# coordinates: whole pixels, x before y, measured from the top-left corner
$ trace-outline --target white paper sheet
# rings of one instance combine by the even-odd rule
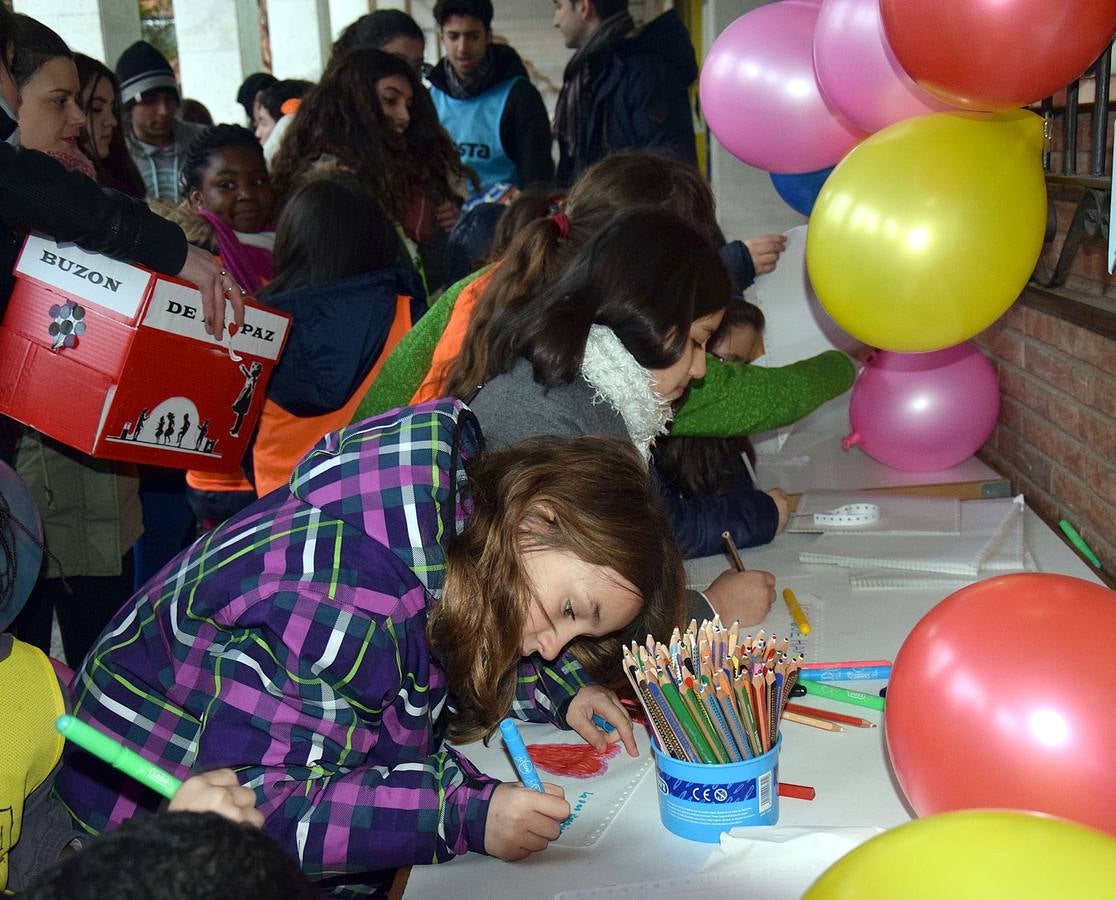
[[[858,845],[882,832],[880,827],[816,827],[770,826],[735,830],[722,836],[720,847],[711,854],[702,873],[565,892],[554,895],[554,900],[738,900],[751,897],[767,900],[796,900],[831,865]]]
[[[570,848],[589,847],[596,843],[623,806],[636,786],[654,765],[646,728],[640,727],[634,729],[640,756],[632,760],[620,744],[612,744],[606,755],[600,756],[577,734],[548,725],[520,723],[519,729],[543,781],[561,785],[573,813],[564,825],[558,844]],[[497,734],[486,748],[481,742],[456,747],[485,773],[505,781],[517,781],[516,771]]]

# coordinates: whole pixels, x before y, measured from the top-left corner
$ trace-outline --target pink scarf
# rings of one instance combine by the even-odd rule
[[[245,290],[249,295],[255,295],[273,276],[272,253],[264,248],[243,244],[237,238],[233,229],[210,211],[201,208],[196,213],[211,225],[215,237],[217,254],[226,270]]]
[[[79,151],[46,150],[46,154],[54,158],[68,170],[80,172],[92,180],[96,180],[96,172],[93,164],[85,154]]]

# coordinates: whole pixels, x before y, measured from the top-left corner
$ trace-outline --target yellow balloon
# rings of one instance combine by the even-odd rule
[[[807,238],[807,266],[812,286],[826,310],[843,329],[870,346],[905,352],[930,351],[958,344],[990,325],[1016,300],[1033,270],[1043,243],[1047,204],[1041,160],[1043,122],[1036,114],[1020,110],[1000,113],[939,113],[901,121],[872,135],[852,150],[827,178],[811,214]]]
[[[918,819],[877,836],[842,857],[820,876],[803,896],[803,900],[927,900],[984,900],[1003,897],[1013,900],[1053,900],[1064,897],[1086,900],[1111,898],[1116,890],[1116,838],[1068,820],[1015,811],[965,810]]]

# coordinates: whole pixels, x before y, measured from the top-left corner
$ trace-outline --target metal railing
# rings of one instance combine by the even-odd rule
[[[1042,155],[1047,183],[1076,189],[1080,196],[1052,275],[1046,281],[1032,280],[1044,288],[1057,289],[1065,284],[1075,257],[1082,244],[1092,240],[1108,241],[1112,176],[1104,174],[1108,154],[1107,143],[1112,115],[1109,108],[1113,48],[1109,47],[1082,77],[1092,76],[1093,96],[1089,116],[1084,122],[1081,113],[1081,78],[1067,86],[1061,124],[1060,143],[1063,150],[1061,171],[1052,171],[1052,147],[1056,133],[1057,114],[1053,96],[1041,101],[1041,112],[1046,124],[1046,144]],[[1091,137],[1086,172],[1078,172],[1079,132],[1085,129]],[[1052,241],[1056,235],[1056,220],[1052,201],[1049,208],[1046,242]]]

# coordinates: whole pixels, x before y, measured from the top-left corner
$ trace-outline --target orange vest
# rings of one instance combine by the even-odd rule
[[[186,484],[195,490],[217,492],[251,492],[255,490],[239,468],[232,472],[212,472],[192,470],[187,470],[185,478]],[[222,263],[220,256],[216,254],[215,258],[220,265]]]
[[[463,346],[465,337],[479,299],[488,286],[495,271],[495,266],[464,287],[457,298],[444,331],[435,348],[429,371],[412,398],[412,403],[416,404],[445,395],[446,379]]]
[[[412,326],[411,311],[412,297],[397,295],[395,313],[381,353],[361,384],[341,408],[318,416],[295,416],[268,398],[264,403],[253,453],[254,470],[257,495],[262,497],[288,482],[297,462],[325,435],[348,425],[387,357],[399,341]]]

